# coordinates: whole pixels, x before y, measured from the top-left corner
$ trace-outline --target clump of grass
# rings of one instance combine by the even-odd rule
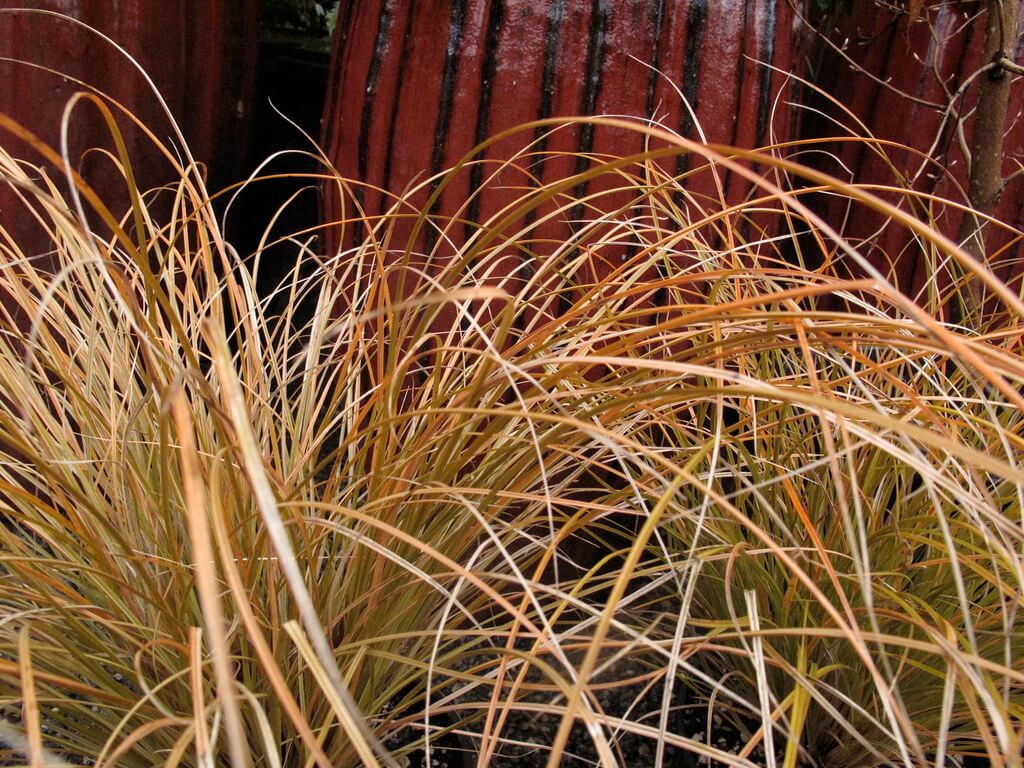
[[[577,157],[580,173],[543,187],[530,182],[535,143],[501,164],[468,157],[457,168],[406,193],[380,216],[360,210],[354,182],[324,176],[344,199],[339,253],[319,255],[311,233],[266,237],[259,252],[243,259],[224,240],[207,191],[190,167],[164,190],[131,193],[133,208],[118,219],[80,188],[70,199],[0,153],[0,174],[29,200],[52,236],[44,259],[4,239],[0,286],[6,312],[0,343],[0,606],[0,698],[11,748],[33,766],[81,760],[103,765],[370,765],[395,763],[454,730],[468,737],[483,766],[514,746],[507,727],[517,711],[551,719],[535,750],[552,767],[579,748],[579,723],[600,765],[630,765],[625,739],[648,741],[656,765],[674,748],[720,764],[818,765],[942,765],[946,756],[982,755],[996,765],[1019,765],[1022,711],[1022,527],[1020,300],[932,228],[858,189],[789,162],[797,146],[750,153],[692,143],[650,125],[594,117],[592,124],[646,133],[650,149],[631,158]],[[820,191],[877,209],[941,255],[972,265],[1002,304],[976,330],[948,327],[934,319],[947,294],[922,307],[900,294],[805,202]],[[482,163],[480,196],[498,187],[510,202],[481,223],[433,205],[449,182]],[[756,180],[756,193],[738,204],[688,191],[692,178],[729,172]],[[297,262],[270,296],[257,293],[262,254],[277,239],[294,244]],[[708,713],[706,737],[669,729],[681,700]],[[607,689],[636,690],[645,691],[612,712],[600,703]],[[740,739],[733,754],[715,739],[720,722]],[[678,155],[691,155],[688,173],[673,175]],[[110,234],[86,226],[99,215]],[[131,187],[128,157],[117,161]]]

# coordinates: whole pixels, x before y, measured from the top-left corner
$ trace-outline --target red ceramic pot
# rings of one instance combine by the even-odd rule
[[[197,160],[207,165],[212,187],[234,179],[240,173],[247,120],[252,108],[252,89],[257,47],[257,0],[27,0],[14,5],[63,13],[91,26],[121,44],[148,71],[180,125]],[[60,120],[67,101],[82,88],[71,80],[39,68],[11,62],[9,58],[56,70],[100,89],[132,111],[166,144],[171,134],[169,122],[143,78],[111,45],[66,19],[34,13],[0,13],[0,111],[12,117],[53,146],[58,146]],[[125,186],[100,153],[86,151],[94,148],[113,149],[110,134],[97,110],[85,105],[74,112],[71,125],[71,158],[103,199],[116,211],[126,204]],[[149,140],[126,119],[119,117],[141,187],[146,188],[173,180],[170,166],[153,151]],[[7,188],[0,190],[0,220],[6,226],[23,228],[25,218]],[[38,160],[38,155],[5,134],[0,141],[28,160]]]
[[[710,141],[752,147],[792,135],[792,107],[777,105],[775,95],[794,86],[783,73],[799,69],[798,44],[803,34],[788,0],[352,0],[341,4],[324,118],[324,147],[342,174],[397,194],[411,183],[450,166],[485,138],[525,122],[548,117],[608,114],[655,119],[693,139],[698,134],[677,90],[690,101]],[[445,190],[435,211],[483,222],[516,196],[492,183],[465,208],[461,207],[490,171],[479,167],[458,176]],[[633,131],[585,126],[556,132],[537,146],[552,151],[625,155],[643,150],[644,137]],[[564,157],[538,159],[529,166],[539,183],[564,178],[587,165]],[[536,256],[570,234],[571,210],[536,231]],[[726,200],[737,201],[752,192],[748,180],[725,174]],[[542,132],[522,134],[493,148],[486,156],[501,159]],[[358,196],[369,214],[380,213],[389,203],[381,193],[367,189]],[[696,175],[689,181],[690,191],[718,198],[710,174]],[[338,199],[327,197],[325,214],[329,222],[342,216]],[[502,179],[509,186],[529,186],[525,173]],[[577,191],[592,192],[611,182],[597,180]],[[609,195],[598,205],[622,205],[621,196]],[[595,280],[613,266],[593,263]],[[457,225],[445,233],[457,244],[462,235]],[[338,247],[336,230],[329,237],[328,250]]]
[[[846,60],[822,41],[819,86],[834,96],[878,139],[900,143],[910,149],[887,149],[888,158],[900,174],[913,180],[913,189],[966,203],[967,175],[961,145],[971,146],[979,77],[972,77],[982,65],[987,19],[987,3],[937,3],[917,19],[865,0],[843,5],[826,35],[845,52]],[[948,285],[949,274],[932,266],[927,252],[901,226],[887,225],[886,218],[863,207],[848,209],[834,198],[822,205],[832,223],[845,222],[845,232],[877,267],[911,295],[927,292],[929,276],[936,274],[939,290]],[[1024,177],[1014,173],[1024,153],[1024,87],[1012,87],[1004,146],[1003,176],[1010,178],[995,215],[1012,226],[1024,225]],[[829,171],[864,184],[894,184],[897,177],[888,163],[859,142],[836,147],[835,162],[824,163]],[[1020,247],[1007,232],[994,230],[988,241],[993,266],[1003,279],[1020,280]],[[943,234],[956,237],[962,217],[958,209],[938,205],[932,210]],[[821,135],[836,135],[836,127],[827,123],[814,129]],[[950,94],[958,94],[953,116],[945,117]],[[902,195],[885,195],[906,210],[912,210]],[[849,126],[853,121],[833,106],[828,111]],[[956,113],[965,116],[962,140],[957,135]],[[1010,54],[1022,61],[1020,44]],[[923,153],[930,153],[934,162],[922,163]]]

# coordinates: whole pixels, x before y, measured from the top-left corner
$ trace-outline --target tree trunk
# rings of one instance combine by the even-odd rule
[[[972,257],[983,264],[987,262],[987,254],[984,217],[996,213],[1003,189],[1002,167],[1004,156],[1004,136],[1011,91],[1011,77],[1001,62],[1013,58],[1016,51],[1016,33],[1019,13],[1018,0],[989,0],[983,60],[992,64],[980,82],[973,140],[971,150],[972,155],[968,194],[969,202],[974,211],[964,216],[958,234],[958,240]],[[960,296],[962,320],[977,318],[983,310],[984,294],[982,285],[976,277],[968,276]]]

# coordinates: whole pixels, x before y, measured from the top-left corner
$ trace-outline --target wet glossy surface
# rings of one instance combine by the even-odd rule
[[[792,110],[784,106],[773,114],[773,95],[789,86],[784,76],[754,63],[755,58],[788,72],[798,68],[797,39],[792,8],[786,0],[351,0],[340,8],[325,115],[325,148],[341,172],[398,193],[414,180],[452,165],[484,138],[527,121],[558,116],[609,114],[654,118],[692,138],[698,135],[678,93],[689,100],[710,141],[753,147],[791,134]],[[539,145],[542,150],[626,154],[642,151],[644,141],[636,132],[586,127],[556,132]],[[444,193],[438,211],[453,212],[486,178],[483,168],[462,174]],[[463,214],[474,220],[487,219],[512,199],[514,194],[491,186]],[[563,178],[585,166],[563,157],[536,162],[530,168],[540,182]],[[488,151],[488,158],[505,157],[541,134],[528,132]],[[727,198],[734,201],[749,194],[748,181],[726,176]],[[710,175],[694,176],[689,185],[698,194],[715,195]],[[382,196],[368,191],[362,198],[370,213],[382,210]],[[556,239],[564,234],[564,225],[544,225],[537,235]],[[510,186],[531,183],[522,174],[505,179]],[[336,217],[340,210],[328,199],[327,216]],[[602,205],[620,205],[626,201],[611,195]],[[591,192],[603,188],[599,180],[580,191]]]
[[[845,45],[845,51],[854,64],[876,75],[874,80],[831,53],[823,57],[821,87],[840,96],[842,102],[877,138],[911,146],[921,154],[933,150],[937,161],[918,176],[913,188],[962,201],[966,200],[967,174],[954,119],[945,121],[941,107],[982,64],[986,19],[976,3],[945,3],[931,11],[927,20],[908,25],[906,16],[895,16],[865,4],[853,3],[851,11],[839,17],[830,39]],[[904,233],[892,228],[875,237],[884,220],[864,210],[853,210],[846,229],[854,239],[869,238],[864,248],[877,265],[892,275],[907,292],[922,290],[929,270],[926,258]],[[848,145],[836,153],[846,170],[834,163],[826,164],[829,170],[864,183],[893,183],[893,174],[884,161],[861,144]],[[1010,176],[1024,156],[1024,87],[1012,87],[1004,152],[1003,176]],[[1024,224],[1024,180],[1019,173],[1005,188],[996,216],[1019,227]],[[993,265],[1004,279],[1019,276],[1020,244],[996,255]],[[922,166],[920,154],[891,149],[889,155],[901,172],[910,175]],[[958,211],[949,207],[935,210],[941,230],[951,237],[956,235],[961,217]],[[977,99],[977,80],[955,103],[962,114],[971,115]],[[1009,237],[998,233],[989,240],[990,251],[997,252]],[[827,206],[831,221],[842,221],[845,211],[835,204]],[[966,119],[964,137],[970,147],[974,119]],[[892,265],[881,254],[900,254]],[[820,133],[836,130],[817,126]],[[1019,47],[1015,59],[1022,61]],[[915,102],[895,90],[919,100]]]
[[[256,0],[36,0],[20,1],[14,5],[64,12],[96,28],[122,44],[150,74],[180,124],[197,159],[209,164],[214,184],[233,179],[240,169],[247,119],[250,113],[257,34]],[[141,118],[163,141],[171,134],[169,124],[143,78],[112,47],[67,21],[38,15],[0,13],[0,56],[31,62],[80,79],[110,94]],[[57,145],[63,107],[80,86],[51,73],[5,61],[0,63],[0,110],[17,119],[50,144]],[[123,201],[120,183],[98,152],[82,156],[87,147],[113,147],[98,112],[90,106],[82,106],[73,114],[71,154],[104,199]],[[126,118],[121,120],[143,187],[159,183],[173,177]],[[11,225],[15,210],[7,191],[0,191],[0,215],[5,225]],[[5,135],[5,145],[18,147]]]

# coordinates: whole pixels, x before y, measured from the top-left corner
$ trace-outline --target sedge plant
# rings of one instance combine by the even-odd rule
[[[324,170],[317,181],[341,199],[341,220],[282,238],[269,222],[255,254],[239,255],[228,241],[200,172],[163,150],[175,179],[156,191],[134,187],[130,156],[110,157],[129,191],[130,210],[112,213],[72,171],[66,187],[0,151],[0,174],[48,237],[41,255],[0,231],[0,399],[0,705],[10,764],[350,766],[399,764],[457,734],[470,762],[489,766],[511,754],[542,764],[634,765],[684,755],[709,765],[944,766],[948,757],[1020,766],[1024,689],[1020,612],[1024,579],[1021,298],[924,219],[794,162],[799,145],[744,151],[688,141],[653,124],[591,117],[591,126],[638,132],[647,148],[632,157],[574,156],[569,177],[541,184],[530,172],[544,153],[537,134],[579,128],[580,121],[543,121],[492,139],[492,146],[520,137],[521,150],[497,161],[480,148],[450,170],[395,197],[381,214],[361,209],[358,183]],[[813,194],[835,195],[879,212],[986,285],[993,307],[972,329],[938,321],[955,284],[912,301],[815,212]],[[470,218],[471,197],[449,211],[437,202],[476,167],[476,196],[500,189],[505,204],[479,222]],[[294,248],[295,264],[269,295],[256,289],[269,249]],[[721,193],[724,173],[746,177],[753,192],[737,202]],[[512,730],[523,716],[543,725],[528,744]],[[681,708],[698,714],[699,733],[676,728]],[[70,160],[38,147],[52,166],[72,168]]]

